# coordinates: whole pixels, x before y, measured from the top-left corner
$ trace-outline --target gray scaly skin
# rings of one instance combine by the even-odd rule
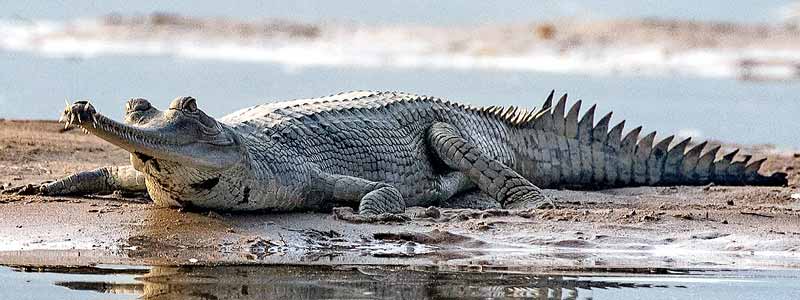
[[[729,185],[785,185],[785,174],[761,175],[757,172],[765,159],[750,162],[750,155],[734,162],[735,152],[716,158],[719,146],[703,152],[707,143],[698,144],[687,151],[688,139],[669,147],[672,136],[654,144],[655,132],[639,138],[640,126],[622,137],[624,122],[608,130],[611,113],[594,124],[594,106],[579,119],[580,100],[566,111],[566,94],[554,106],[552,92],[540,110],[533,111],[512,107],[472,107],[408,93],[356,91],[319,98],[275,103],[247,108],[216,120],[198,109],[195,99],[188,97],[175,98],[168,110],[160,111],[141,98],[128,100],[124,125],[99,114],[87,101],[78,101],[66,108],[63,119],[129,152],[132,166],[103,168],[76,174],[38,188],[45,195],[104,193],[116,190],[147,191],[156,204],[220,210],[326,210],[336,206],[357,206],[361,215],[402,212],[408,206],[539,208],[553,203],[541,192],[540,187],[601,188],[644,185],[699,185],[711,182]]]

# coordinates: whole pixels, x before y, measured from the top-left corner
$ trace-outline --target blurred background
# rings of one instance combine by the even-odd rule
[[[552,89],[589,104],[597,102],[599,114],[614,110],[616,120],[628,119],[629,128],[644,124],[646,130],[716,140],[732,143],[775,145],[777,151],[800,148],[800,2],[771,0],[761,1],[504,1],[500,4],[487,1],[237,1],[235,5],[212,1],[0,1],[0,119],[57,119],[65,100],[90,99],[102,113],[120,119],[127,98],[145,97],[163,109],[176,96],[193,95],[208,114],[219,117],[244,107],[273,101],[322,96],[348,90],[401,90],[479,105],[503,105],[538,106]]]

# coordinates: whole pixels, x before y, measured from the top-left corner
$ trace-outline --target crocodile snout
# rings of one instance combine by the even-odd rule
[[[82,125],[88,123],[96,124],[96,120],[94,116],[96,112],[95,108],[88,101],[84,100],[75,101],[73,104],[67,106],[61,116],[60,121],[65,121],[66,123],[65,128],[70,125]]]

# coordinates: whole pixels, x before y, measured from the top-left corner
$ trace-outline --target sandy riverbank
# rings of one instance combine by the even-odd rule
[[[739,268],[800,267],[800,200],[790,196],[798,191],[800,159],[791,153],[774,151],[768,147],[747,147],[747,153],[768,154],[771,158],[762,171],[789,171],[791,187],[652,187],[616,189],[592,192],[548,191],[562,204],[560,209],[533,211],[488,211],[410,209],[418,216],[407,222],[376,224],[349,224],[335,219],[332,214],[318,213],[256,214],[239,215],[185,212],[153,206],[144,199],[117,196],[83,197],[0,196],[0,264],[85,264],[100,263],[147,264],[284,263],[351,264],[371,263],[382,264],[501,265],[567,269],[616,268]],[[53,179],[77,171],[101,166],[127,164],[125,152],[98,139],[75,130],[61,132],[62,125],[49,121],[0,121],[0,185],[17,185]]]

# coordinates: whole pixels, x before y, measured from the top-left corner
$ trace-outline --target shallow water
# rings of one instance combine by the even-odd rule
[[[774,299],[793,299],[800,291],[798,271],[717,271],[625,270],[629,273],[546,273],[517,270],[472,267],[306,266],[281,265],[277,266],[221,266],[213,267],[191,266],[128,267],[124,266],[74,267],[0,267],[0,298],[5,299],[276,299],[443,299],[523,298],[552,299],[752,299],[767,297]]]

